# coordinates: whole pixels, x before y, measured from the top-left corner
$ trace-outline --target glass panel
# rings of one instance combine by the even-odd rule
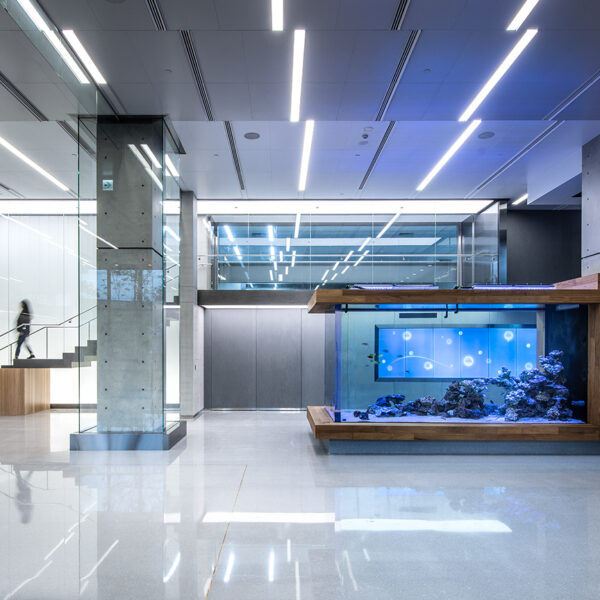
[[[587,306],[489,305],[454,305],[450,307],[437,305],[364,306],[337,309],[336,330],[340,349],[337,359],[334,416],[337,421],[388,422],[392,421],[501,422],[585,422],[586,376],[581,374],[581,365],[587,364],[586,332],[587,328]]]

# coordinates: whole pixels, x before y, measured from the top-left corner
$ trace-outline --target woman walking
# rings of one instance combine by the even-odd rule
[[[18,337],[15,358],[16,361],[19,357],[21,347],[24,343],[30,354],[29,359],[35,358],[33,351],[27,340],[30,333],[30,325],[32,317],[32,312],[28,300],[22,300],[20,304],[21,311],[17,320],[17,327]]]

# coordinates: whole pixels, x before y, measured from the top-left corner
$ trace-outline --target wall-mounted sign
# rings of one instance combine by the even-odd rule
[[[103,179],[102,182],[102,190],[105,191],[113,191],[114,187],[113,186],[113,180],[111,179]]]

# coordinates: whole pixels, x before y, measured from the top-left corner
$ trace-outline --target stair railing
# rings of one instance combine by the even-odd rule
[[[88,333],[87,339],[89,340],[91,336],[91,323],[95,321],[97,317],[95,316],[84,322],[76,325],[69,325],[75,320],[97,308],[94,306],[60,323],[46,324],[37,324],[35,330],[30,333],[29,338],[41,332],[45,332],[45,350],[46,358],[49,358],[49,331],[57,329],[80,329],[87,325]],[[10,348],[11,361],[13,358],[12,347],[18,343],[18,339],[0,348],[0,352]],[[1,338],[17,331],[17,326],[0,335]]]

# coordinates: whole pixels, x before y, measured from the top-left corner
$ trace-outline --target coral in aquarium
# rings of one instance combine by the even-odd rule
[[[500,407],[499,412],[504,415],[506,421],[516,421],[526,418],[543,418],[549,420],[569,420],[573,415],[568,390],[565,385],[565,379],[564,366],[561,361],[563,353],[559,351],[553,351],[547,356],[540,356],[539,361],[539,368],[523,371],[519,377],[513,377],[508,369],[503,368],[499,376],[488,381],[507,390],[504,396],[504,405]]]
[[[445,414],[450,417],[454,417],[466,419],[478,419],[493,413],[493,408],[486,406],[484,394],[487,388],[485,379],[475,379],[470,380],[455,381],[451,382],[441,402]]]
[[[379,398],[364,411],[354,411],[354,416],[361,420],[369,420],[370,414],[378,418],[395,417],[402,416],[405,412],[403,405],[405,399],[405,395],[388,395]]]

